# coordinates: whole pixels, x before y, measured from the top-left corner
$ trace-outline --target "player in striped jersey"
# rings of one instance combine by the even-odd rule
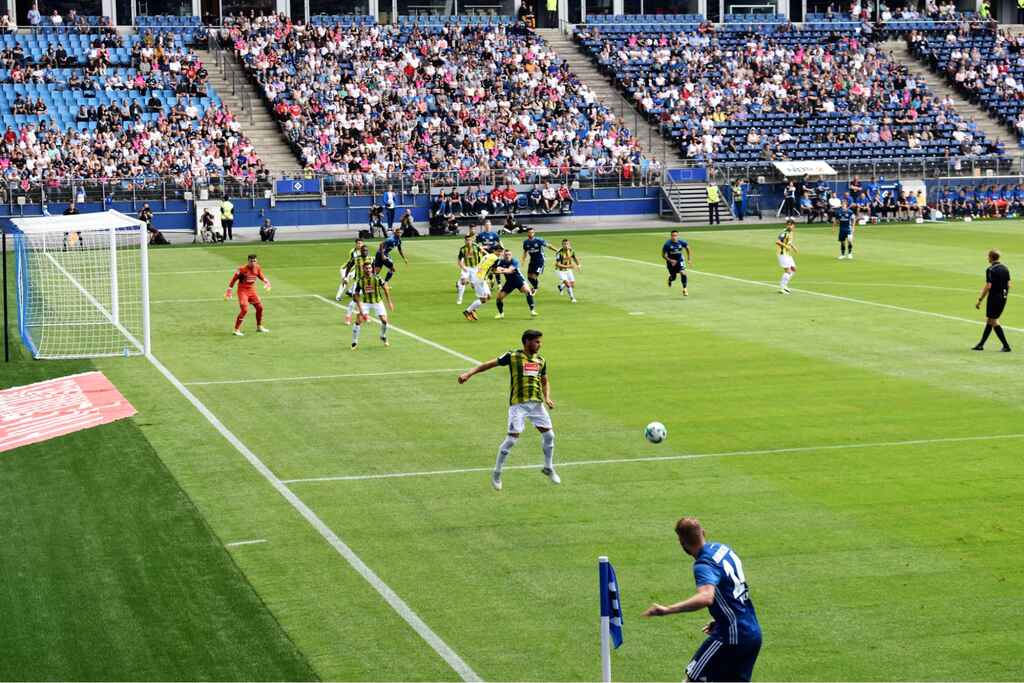
[[[375,314],[379,319],[381,326],[380,338],[386,348],[390,345],[387,337],[388,321],[385,303],[390,310],[394,311],[394,305],[390,295],[389,287],[374,269],[371,261],[367,260],[362,263],[362,270],[356,274],[353,298],[358,314],[353,325],[351,349],[357,350],[362,323],[367,322],[370,314]]]
[[[345,325],[351,324],[352,313],[355,309],[355,302],[351,299],[355,286],[356,275],[361,272],[363,263],[370,262],[369,249],[361,239],[357,239],[356,245],[350,252],[348,262],[340,269],[341,280],[335,300],[340,301],[343,292],[351,298],[346,308]]]
[[[474,321],[478,319],[475,311],[489,300],[491,292],[488,279],[499,259],[499,254],[486,254],[481,251],[482,257],[474,270],[470,274],[470,281],[477,297],[463,312],[465,319]]]
[[[539,353],[542,343],[542,331],[527,329],[522,336],[522,349],[509,351],[458,376],[458,383],[463,384],[475,375],[501,365],[510,368],[510,391],[507,436],[500,445],[491,479],[492,487],[499,492],[502,488],[502,469],[509,454],[523,430],[527,419],[537,428],[541,436],[544,464],[541,471],[553,484],[560,484],[561,480],[553,465],[554,434],[548,408],[555,408],[550,396],[550,384],[545,360]]]
[[[556,269],[558,273],[560,282],[559,281],[558,290],[561,296],[567,289],[570,298],[570,302],[575,304],[577,300],[574,295],[575,279],[574,281],[574,271],[579,271],[582,266],[571,245],[570,240],[564,238],[561,243],[561,248],[557,251],[556,258]]]
[[[349,269],[359,255],[364,244],[362,239],[357,238],[354,247],[350,252],[346,263],[339,269],[340,283],[336,294],[335,301],[341,302],[343,295],[349,287],[351,278],[353,274]]]
[[[791,218],[787,220],[784,231],[780,233],[775,243],[777,250],[779,266],[784,270],[780,283],[780,293],[787,294],[791,293],[788,285],[796,270],[796,265],[792,255],[799,252],[794,243],[794,238],[795,222]]]
[[[465,287],[472,281],[472,273],[480,262],[484,255],[483,249],[475,243],[473,236],[467,234],[464,238],[464,245],[459,249],[457,263],[460,270],[460,276],[457,282],[457,304],[462,304]]]

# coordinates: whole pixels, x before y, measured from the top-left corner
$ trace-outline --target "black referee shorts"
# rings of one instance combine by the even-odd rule
[[[986,312],[986,317],[990,319],[998,319],[1003,312],[1007,302],[1007,298],[998,296],[994,297],[990,295],[987,299]]]

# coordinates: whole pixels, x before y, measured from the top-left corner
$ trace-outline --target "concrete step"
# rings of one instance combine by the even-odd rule
[[[632,103],[626,100],[608,79],[599,72],[588,56],[579,51],[575,43],[568,39],[557,29],[541,29],[536,32],[544,38],[550,48],[563,60],[567,63],[573,72],[591,91],[599,101],[622,119],[623,123],[631,128],[645,153],[650,157],[656,157],[667,167],[680,164],[683,160],[671,142],[662,137],[659,130],[648,123],[639,113]]]
[[[958,91],[941,76],[929,70],[927,66],[915,58],[904,41],[889,41],[882,44],[883,49],[888,50],[896,61],[906,66],[915,79],[923,82],[933,94],[944,97],[950,97],[953,101],[954,110],[964,119],[975,122],[982,133],[991,140],[1003,142],[1008,152],[1017,153],[1024,151],[1018,144],[1016,139],[1003,124],[986,110],[971,103],[963,98]]]

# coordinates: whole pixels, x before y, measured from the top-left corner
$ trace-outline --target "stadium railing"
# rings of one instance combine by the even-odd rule
[[[380,175],[363,181],[348,180],[338,175],[308,173],[300,169],[277,171],[260,178],[238,178],[227,176],[200,177],[187,181],[171,177],[151,176],[132,178],[67,178],[46,181],[0,180],[0,205],[7,205],[13,214],[21,204],[38,205],[76,201],[99,202],[131,202],[136,205],[146,202],[163,202],[229,195],[241,199],[263,199],[273,190],[276,180],[322,178],[325,195],[333,197],[379,197],[390,187],[401,195],[431,195],[457,188],[461,191],[478,187],[485,190],[508,184],[505,171],[493,171],[481,176],[461,177],[454,173],[430,173],[416,179],[409,174]],[[660,186],[662,179],[659,173],[649,173],[644,177],[624,174],[620,167],[612,173],[581,176],[578,169],[568,173],[543,175],[539,173],[514,179],[514,184],[521,192],[548,179],[553,185],[565,183],[575,190],[617,189]]]

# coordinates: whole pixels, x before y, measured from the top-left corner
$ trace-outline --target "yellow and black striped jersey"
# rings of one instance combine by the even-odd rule
[[[546,378],[546,360],[538,354],[530,356],[522,349],[507,352],[498,358],[498,365],[508,366],[510,371],[510,404],[516,404],[534,401],[544,401],[542,378]]]
[[[556,254],[556,268],[560,270],[569,270],[579,263],[574,251],[571,247],[561,247]]]
[[[778,243],[776,245],[779,255],[784,254],[790,251],[793,244],[793,232],[785,229],[778,237],[777,242],[781,243],[781,247]]]
[[[459,250],[459,258],[466,267],[476,267],[480,262],[484,255],[483,250],[475,242],[468,245],[463,245]]]
[[[362,303],[370,304],[383,302],[384,298],[384,290],[385,284],[378,274],[361,270],[356,273],[356,293]]]

